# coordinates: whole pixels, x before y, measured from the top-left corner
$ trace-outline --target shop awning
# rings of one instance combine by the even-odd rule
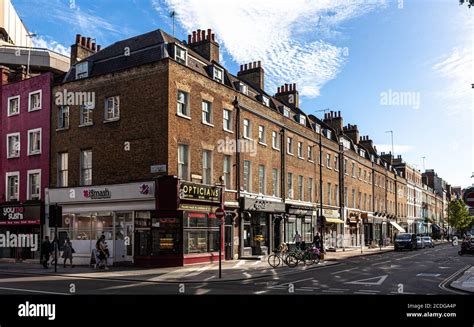
[[[326,218],[326,223],[342,224],[344,223],[344,221],[340,219],[336,218]]]
[[[405,230],[405,229],[400,226],[400,225],[393,221],[390,221],[390,224],[393,226],[399,231],[403,233],[407,232]]]

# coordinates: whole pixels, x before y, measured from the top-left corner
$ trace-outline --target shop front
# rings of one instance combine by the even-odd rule
[[[340,218],[340,214],[339,210],[331,209],[323,209],[324,222],[323,225],[323,233],[325,248],[330,251],[332,250],[334,251],[338,248],[343,248],[343,243],[342,236],[343,238],[344,221]]]
[[[150,228],[143,231],[144,245],[141,252],[135,255],[135,261],[137,265],[151,267],[180,266],[188,264],[203,262],[213,262],[219,260],[219,246],[224,249],[223,234],[220,230],[223,226],[223,222],[216,217],[216,210],[222,207],[222,187],[181,181],[176,176],[164,176],[157,179],[156,216],[152,218]],[[224,250],[221,258],[224,258]]]
[[[372,214],[368,213],[362,213],[361,216],[363,224],[364,240],[365,246],[369,246],[373,245],[374,237],[374,217]]]
[[[363,239],[362,235],[364,231],[362,223],[361,212],[357,211],[348,210],[347,214],[346,225],[346,231],[345,235],[346,239],[346,246],[353,247],[359,247]]]
[[[155,184],[152,180],[145,182],[72,188],[46,189],[47,199],[47,204],[56,204],[62,206],[62,221],[57,231],[61,248],[66,238],[70,238],[75,251],[74,260],[76,264],[89,264],[91,260],[91,254],[99,238],[104,234],[110,255],[108,264],[133,264],[136,253],[141,253],[148,245],[149,238],[146,232],[150,230],[152,221],[155,217]],[[52,240],[55,235],[55,229],[50,228],[47,233]]]
[[[40,201],[30,201],[23,203],[4,203],[0,205],[0,233],[4,242],[0,247],[0,258],[14,258],[19,261],[27,259],[40,259],[40,254],[39,247],[42,241],[41,226],[44,221],[44,204]]]
[[[284,222],[285,204],[281,202],[277,202],[266,199],[260,199],[248,197],[243,197],[241,200],[242,216],[241,223],[241,237],[240,244],[242,244],[242,250],[241,257],[248,257],[253,256],[266,255],[270,253],[280,245],[284,241],[285,235],[284,233],[285,229]]]
[[[285,222],[285,242],[291,244],[295,244],[295,236],[297,231],[301,235],[302,241],[308,244],[312,243],[314,234],[316,233],[316,221],[317,213],[316,208],[311,206],[307,206],[292,204],[287,204],[287,218]]]

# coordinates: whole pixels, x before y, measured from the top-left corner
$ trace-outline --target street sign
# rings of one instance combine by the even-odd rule
[[[216,217],[216,218],[220,219],[224,218],[225,213],[223,209],[221,208],[217,208],[215,213]]]
[[[465,190],[464,197],[464,202],[470,207],[474,207],[474,188],[472,187]]]

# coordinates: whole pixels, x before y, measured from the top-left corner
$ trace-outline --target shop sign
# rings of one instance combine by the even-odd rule
[[[283,203],[269,201],[261,199],[257,199],[249,198],[245,197],[247,198],[244,198],[244,210],[250,211],[273,212],[285,212],[285,204]]]
[[[0,225],[39,225],[41,217],[41,205],[29,205],[20,204],[16,205],[5,205],[1,206]]]
[[[220,202],[220,196],[221,188],[219,187],[205,185],[192,183],[182,182],[180,185],[180,199],[199,201],[216,202]]]
[[[167,169],[167,165],[166,164],[162,164],[160,165],[154,165],[150,166],[150,172],[153,173],[166,173]]]
[[[87,199],[93,200],[104,199],[111,199],[112,195],[108,188],[100,189],[96,189],[90,188],[92,189],[87,189],[83,190],[83,197]]]
[[[184,204],[180,203],[178,208],[179,210],[194,211],[198,211],[211,212],[211,206],[207,206],[190,204]]]
[[[323,209],[323,216],[325,216],[327,218],[339,218],[340,216],[339,211],[337,210],[327,209]]]

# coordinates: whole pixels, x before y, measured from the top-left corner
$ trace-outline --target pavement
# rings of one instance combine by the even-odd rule
[[[382,254],[393,250],[393,245],[381,248],[366,248],[354,247],[342,249],[336,252],[327,252],[323,260],[318,264],[305,266],[302,262],[296,267],[291,268],[283,265],[273,269],[267,262],[267,256],[263,256],[258,260],[234,260],[222,262],[221,278],[219,278],[219,262],[187,265],[183,267],[157,268],[145,268],[113,266],[106,270],[95,270],[88,266],[76,266],[72,269],[68,264],[65,269],[61,264],[57,266],[57,270],[54,274],[54,268],[45,269],[36,261],[31,261],[18,263],[8,259],[0,259],[0,272],[7,273],[18,273],[36,275],[48,275],[69,276],[85,278],[100,278],[139,282],[143,281],[176,283],[181,282],[191,283],[208,282],[237,281],[252,278],[271,277],[276,275],[295,274],[318,268],[337,264],[342,260],[354,257]]]

